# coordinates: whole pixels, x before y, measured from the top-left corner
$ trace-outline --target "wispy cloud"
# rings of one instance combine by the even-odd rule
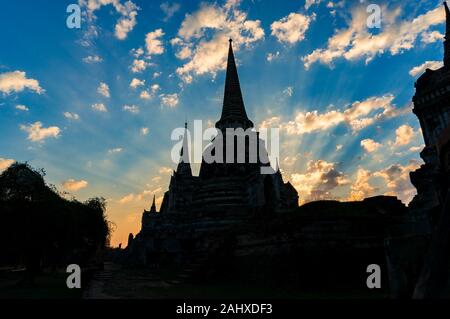
[[[94,104],[90,107],[95,111],[100,112],[108,112],[107,107],[102,103],[96,103],[98,104]]]
[[[140,86],[144,86],[145,84],[145,80],[141,80],[136,78],[133,78],[130,84],[130,87],[134,89],[135,89]]]
[[[1,173],[12,165],[15,161],[12,159],[10,159],[0,158],[0,173]]]
[[[440,68],[443,66],[443,62],[441,61],[427,61],[422,64],[411,69],[409,73],[412,77],[415,77],[419,75],[424,73],[426,70],[427,69],[435,70]]]
[[[27,112],[29,111],[29,108],[27,106],[20,104],[18,105],[16,105],[15,108],[16,109],[20,111]]]
[[[83,59],[84,62],[90,64],[99,63],[103,61],[103,60],[100,56],[94,55],[95,56],[90,55],[84,58]]]
[[[323,131],[328,130],[342,124],[346,124],[351,128],[354,133],[377,122],[404,114],[410,109],[408,108],[398,108],[393,104],[394,96],[389,94],[377,97],[370,97],[363,101],[357,101],[346,107],[344,111],[338,110],[329,110],[325,112],[319,112],[319,110],[304,112],[301,111],[296,114],[293,120],[288,119],[284,121],[281,117],[271,117],[262,122],[262,127],[279,127],[287,132],[288,135],[300,135],[310,133],[317,131]]]
[[[170,4],[169,2],[165,2],[160,5],[160,7],[161,9],[165,15],[164,19],[162,19],[166,22],[171,18],[173,17],[175,13],[179,11],[181,7],[179,3],[174,3]]]
[[[305,39],[305,34],[309,28],[310,24],[315,18],[315,14],[309,16],[298,13],[290,13],[289,15],[279,20],[272,23],[271,28],[272,32],[272,36],[276,37],[278,41],[283,43],[292,44],[299,42]]]
[[[80,118],[80,116],[78,114],[70,112],[64,112],[63,114],[66,119],[73,120],[79,120]]]
[[[376,151],[383,146],[379,143],[374,141],[373,139],[365,139],[361,141],[361,147],[368,153],[372,153]]]
[[[110,91],[109,86],[105,83],[101,82],[97,90],[97,92],[101,95],[105,97],[110,98]]]
[[[398,21],[402,10],[398,7],[392,10],[385,6],[383,8],[383,30],[378,34],[372,34],[369,30],[367,24],[367,17],[366,6],[358,5],[352,10],[352,19],[347,28],[338,30],[328,41],[326,49],[317,49],[307,56],[303,57],[304,67],[309,68],[313,63],[320,62],[331,66],[334,60],[342,58],[351,61],[365,58],[366,63],[370,62],[376,56],[388,52],[392,55],[396,55],[413,48],[418,37],[428,31],[430,27],[443,23],[445,20],[444,11],[440,5],[436,8],[409,20]]]
[[[116,148],[108,150],[108,154],[112,155],[115,154],[121,153],[123,150],[123,148]]]
[[[174,93],[176,94],[163,94],[159,97],[161,97],[161,102],[163,106],[172,107],[170,108],[176,107],[179,103],[179,99],[178,94]]]
[[[28,139],[33,142],[42,142],[46,139],[51,138],[56,138],[60,136],[60,128],[59,128],[55,126],[47,127],[43,127],[42,123],[38,121],[33,124],[27,125],[22,125],[20,126],[21,130],[22,130],[28,133]]]
[[[177,57],[182,60],[188,60],[185,64],[177,69],[177,74],[182,78],[184,82],[189,83],[193,80],[193,76],[208,74],[214,75],[220,70],[225,68],[227,56],[227,42],[229,38],[233,38],[235,50],[238,51],[242,46],[249,47],[254,43],[263,39],[265,34],[263,29],[259,20],[249,20],[246,13],[238,9],[239,1],[227,1],[223,7],[216,4],[209,4],[205,3],[201,4],[200,9],[192,14],[187,14],[178,32],[178,36],[171,40],[172,45],[178,49]]]
[[[120,16],[115,26],[115,35],[117,39],[121,40],[125,40],[127,37],[129,32],[133,30],[137,23],[137,18],[139,7],[131,1],[127,1],[123,3],[119,0],[78,0],[79,4],[84,8],[86,8],[86,15],[87,19],[91,25],[88,29],[91,34],[99,34],[94,24],[97,19],[95,12],[99,10],[104,6],[111,5]]]
[[[26,73],[22,71],[15,71],[13,72],[0,73],[0,92],[5,94],[9,94],[14,92],[18,93],[28,89],[37,93],[37,94],[41,94],[45,92],[45,91],[40,85],[38,80],[27,78]]]
[[[81,180],[69,179],[62,183],[62,185],[66,190],[75,192],[85,188],[88,187],[88,182],[84,180]]]
[[[123,108],[124,111],[134,114],[138,114],[140,111],[139,107],[135,105],[124,105]]]

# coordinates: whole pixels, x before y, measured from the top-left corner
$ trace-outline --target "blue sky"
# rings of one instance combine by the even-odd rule
[[[96,195],[108,198],[108,214],[117,226],[112,244],[125,243],[128,233],[139,230],[141,211],[148,206],[154,193],[160,202],[175,164],[170,159],[172,129],[183,126],[185,121],[203,120],[207,126],[215,123],[220,115],[224,81],[224,67],[229,37],[233,37],[243,93],[248,115],[258,126],[281,127],[281,166],[286,181],[291,181],[300,193],[301,202],[319,199],[349,200],[382,194],[397,195],[407,204],[415,193],[407,174],[421,164],[419,155],[423,142],[418,121],[410,110],[415,80],[427,67],[438,68],[443,56],[444,11],[440,1],[366,1],[312,0],[306,1],[236,0],[209,2],[184,1],[94,0],[80,1],[83,18],[80,30],[67,28],[66,6],[76,1],[29,0],[3,3],[0,18],[1,39],[0,70],[0,170],[14,160],[30,162],[32,166],[46,169],[48,182],[82,200]],[[371,3],[379,4],[382,13],[381,29],[367,27],[367,6]]]

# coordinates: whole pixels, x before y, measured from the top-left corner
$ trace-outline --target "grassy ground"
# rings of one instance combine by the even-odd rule
[[[376,293],[363,293],[356,291],[334,292],[322,292],[318,291],[314,292],[286,290],[254,286],[243,286],[238,283],[206,285],[182,285],[174,287],[164,288],[150,288],[142,292],[143,297],[162,299],[183,299],[187,298],[192,299],[381,299],[388,298],[384,294]]]
[[[19,283],[23,277],[23,272],[9,272],[0,274],[0,299],[76,299],[81,298],[82,292],[78,289],[68,289],[66,283],[67,273],[60,271],[53,273],[44,273],[38,276],[33,287],[23,287],[19,285]]]
[[[284,288],[278,285],[266,286],[255,283],[250,284],[230,279],[221,281],[198,283],[182,282],[174,284],[170,277],[170,273],[160,274],[156,274],[150,270],[140,269],[116,269],[116,271],[109,272],[107,276],[108,279],[101,284],[101,297],[107,296],[111,298],[152,299],[248,299],[256,298],[257,299],[383,299],[388,298],[385,292],[378,290],[361,289],[355,290],[348,287],[342,287],[333,291],[307,291],[300,288]],[[89,298],[95,298],[95,294],[91,294]],[[108,272],[108,264],[105,271]]]
[[[18,284],[23,277],[23,273],[19,272],[0,273],[0,299],[77,299],[81,298],[98,299],[188,299],[239,299],[243,298],[272,299],[381,299],[389,297],[384,293],[376,290],[361,290],[357,291],[343,287],[332,292],[305,291],[301,289],[285,288],[275,285],[271,287],[255,284],[251,284],[230,280],[219,282],[191,283],[187,282],[173,283],[170,279],[171,273],[160,274],[144,269],[123,269],[118,265],[106,264],[104,271],[96,273],[90,283],[84,291],[77,289],[68,289],[66,285],[67,274],[63,271],[52,273],[47,272],[37,277],[35,287],[20,287]]]

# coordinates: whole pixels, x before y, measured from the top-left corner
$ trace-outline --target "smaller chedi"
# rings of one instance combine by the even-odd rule
[[[150,211],[144,211],[142,217],[142,229],[130,245],[128,253],[143,262],[147,260],[148,256],[159,251],[181,251],[187,243],[202,242],[192,234],[201,228],[207,232],[231,228],[245,220],[295,210],[298,206],[298,193],[290,183],[284,181],[277,162],[276,169],[272,169],[272,174],[262,174],[260,169],[271,167],[265,145],[259,134],[254,128],[253,122],[248,118],[244,103],[231,39],[229,44],[222,114],[215,128],[223,135],[223,158],[227,158],[226,140],[231,138],[227,129],[241,129],[251,136],[245,138],[255,138],[257,142],[257,161],[249,160],[250,147],[246,140],[244,151],[244,161],[237,160],[238,152],[234,152],[234,161],[213,162],[205,161],[205,154],[201,164],[199,176],[193,176],[190,160],[190,151],[186,124],[180,156],[180,160],[170,179],[169,189],[165,193],[158,213],[154,196]],[[216,147],[214,138],[210,147]],[[215,152],[207,148],[205,152]]]
[[[245,147],[245,159],[243,163],[236,160],[231,163],[227,161],[208,163],[204,160],[201,165],[199,176],[193,176],[191,166],[189,162],[189,143],[185,134],[179,163],[171,178],[169,188],[165,194],[161,205],[160,214],[219,213],[233,212],[237,209],[257,214],[266,211],[279,211],[298,207],[298,195],[296,190],[289,182],[285,183],[280,172],[277,163],[276,174],[261,175],[261,166],[271,166],[268,162],[259,159],[254,163],[248,160],[249,147]],[[222,114],[220,120],[216,123],[216,127],[222,134],[224,138],[223,145],[223,158],[227,157],[226,139],[230,137],[227,129],[237,129],[248,130],[254,127],[253,122],[248,119],[241,90],[232,44],[230,39]],[[258,143],[258,148],[264,148],[264,142],[260,140],[258,132],[252,131]],[[258,151],[258,155],[268,153],[264,150]],[[240,154],[234,153],[235,158]]]

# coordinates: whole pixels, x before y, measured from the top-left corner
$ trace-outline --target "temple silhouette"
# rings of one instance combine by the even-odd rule
[[[204,152],[215,153],[218,148],[222,148],[222,158],[226,159],[228,155],[226,145],[227,141],[234,138],[234,146],[238,145],[241,138],[245,144],[245,150],[234,150],[232,161],[228,161],[208,163],[203,159],[198,177],[193,176],[189,160],[190,154],[186,133],[184,137],[180,162],[170,181],[169,190],[165,194],[161,207],[160,214],[171,214],[207,211],[211,213],[227,213],[237,210],[245,210],[257,214],[265,210],[279,210],[295,208],[298,204],[298,195],[296,190],[289,182],[285,184],[278,168],[275,174],[261,175],[261,166],[271,167],[264,144],[257,131],[250,131],[248,136],[230,135],[226,129],[241,129],[245,131],[254,127],[253,122],[248,119],[241,90],[231,39],[230,38],[222,114],[220,119],[216,124],[216,128],[220,130],[224,139],[219,143],[214,140]],[[255,164],[250,161],[250,147],[249,143],[252,138],[257,142],[257,148],[258,158]],[[238,161],[239,151],[245,151],[243,164]],[[151,220],[151,216],[145,215],[146,221]]]
[[[223,279],[231,276],[245,280],[257,280],[261,279],[284,282],[299,281],[306,285],[322,283],[326,285],[330,278],[326,276],[319,279],[331,262],[340,261],[332,267],[342,270],[342,281],[352,277],[362,262],[364,270],[374,259],[385,264],[385,252],[384,241],[387,230],[395,232],[397,226],[410,218],[408,210],[397,198],[380,196],[355,203],[340,203],[336,201],[322,201],[298,207],[298,193],[289,182],[285,183],[277,162],[272,174],[261,174],[261,168],[270,168],[268,156],[258,132],[253,129],[249,136],[230,136],[226,129],[252,129],[255,124],[248,118],[244,104],[232,44],[230,39],[222,113],[215,127],[222,132],[224,144],[215,144],[215,139],[204,151],[212,153],[222,146],[225,159],[226,155],[226,140],[243,138],[245,147],[245,162],[238,163],[237,159],[238,153],[234,152],[234,161],[208,163],[203,159],[198,176],[193,176],[190,162],[187,131],[184,136],[178,165],[171,177],[168,191],[164,195],[159,213],[154,196],[150,210],[143,212],[141,230],[135,237],[131,235],[123,256],[127,265],[144,265],[159,268],[175,267],[179,269],[180,279],[194,278],[198,279],[215,278]],[[258,141],[258,158],[255,164],[249,161],[249,138]],[[254,264],[255,259],[259,260],[259,265]]]
[[[326,291],[347,289],[353,291],[366,292],[367,265],[376,264],[382,268],[382,294],[397,298],[423,298],[449,296],[450,239],[450,11],[445,2],[446,32],[444,46],[444,67],[434,71],[428,69],[417,81],[413,112],[418,116],[426,145],[421,154],[425,164],[409,175],[418,192],[408,207],[392,196],[378,196],[358,202],[317,201],[298,207],[298,195],[292,184],[284,182],[277,163],[274,174],[261,175],[260,168],[271,164],[259,159],[257,163],[202,163],[199,176],[193,176],[188,155],[187,133],[184,138],[178,166],[171,177],[169,189],[164,195],[159,213],[154,198],[151,209],[143,212],[141,232],[131,237],[121,259],[126,265],[160,267],[175,266],[178,270],[177,281],[228,278],[259,282],[274,282],[278,285],[298,286]],[[231,41],[230,39],[222,115],[215,128],[223,132],[228,128],[250,129],[254,126],[246,113]],[[264,146],[257,132],[253,131],[260,147]]]
[[[420,277],[415,289],[414,296],[418,298],[450,297],[449,269],[450,265],[450,153],[450,12],[447,2],[445,1],[446,30],[445,34],[443,66],[436,70],[427,69],[424,74],[419,77],[415,85],[416,92],[413,98],[414,107],[413,111],[418,118],[422,130],[425,146],[420,155],[424,163],[419,169],[410,174],[411,181],[417,189],[417,194],[409,206],[411,213],[421,226],[421,230],[415,230],[426,232],[430,238],[430,243]]]

